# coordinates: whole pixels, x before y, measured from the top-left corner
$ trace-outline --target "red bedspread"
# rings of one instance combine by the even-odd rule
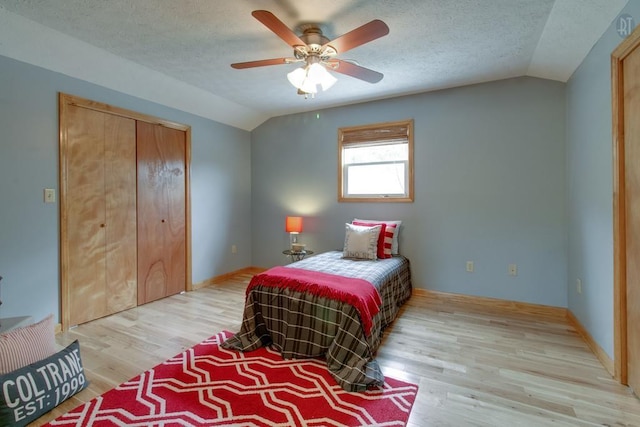
[[[372,319],[379,311],[382,303],[380,295],[376,288],[369,282],[363,279],[351,278],[325,273],[288,267],[277,266],[253,277],[246,291],[248,295],[254,287],[259,286],[286,288],[297,291],[308,292],[315,295],[337,300],[352,305],[359,312],[364,334],[369,336],[372,325]]]

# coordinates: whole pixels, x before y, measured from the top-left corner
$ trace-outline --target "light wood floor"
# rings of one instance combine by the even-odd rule
[[[493,312],[467,303],[438,301],[426,296],[415,295],[403,308],[398,318],[385,332],[384,340],[378,352],[378,360],[385,374],[419,384],[420,390],[409,421],[410,427],[439,426],[640,426],[640,401],[625,388],[613,380],[569,323],[562,320],[537,316]],[[174,296],[82,325],[58,336],[58,344],[65,345],[76,339],[80,341],[82,359],[91,384],[88,388],[32,424],[40,425],[171,357],[221,330],[238,331],[240,324],[245,289],[250,275],[239,275],[221,284]]]

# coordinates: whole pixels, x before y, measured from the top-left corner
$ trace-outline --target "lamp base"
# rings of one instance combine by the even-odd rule
[[[292,243],[291,246],[291,250],[294,252],[304,252],[306,245],[304,244],[296,243]]]

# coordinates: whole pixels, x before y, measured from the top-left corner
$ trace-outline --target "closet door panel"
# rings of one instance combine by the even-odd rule
[[[135,121],[118,116],[68,104],[66,112],[66,143],[63,154],[65,195],[62,252],[66,294],[64,312],[69,317],[68,326],[80,324],[135,306],[136,302],[136,226]]]
[[[137,306],[137,269],[136,178],[136,139],[135,120],[112,115],[105,115],[105,192],[106,204],[105,208],[106,224],[106,264],[107,312],[113,313]]]
[[[107,314],[105,280],[106,275],[105,252],[106,233],[105,228],[104,169],[103,163],[104,153],[104,114],[72,105],[69,109],[69,118],[67,154],[67,194],[68,192],[66,224],[68,243],[68,257],[67,255],[70,325],[79,324]]]
[[[165,257],[170,260],[171,269],[167,295],[175,294],[186,290],[186,215],[185,208],[186,192],[185,155],[186,137],[185,132],[174,129],[164,128],[163,156],[167,162],[164,182],[165,186],[164,190],[167,195],[168,201],[166,208],[167,223],[164,230],[166,240]]]
[[[138,305],[184,291],[186,282],[186,240],[185,209],[186,191],[185,159],[186,137],[184,131],[138,121],[137,126],[138,197]]]

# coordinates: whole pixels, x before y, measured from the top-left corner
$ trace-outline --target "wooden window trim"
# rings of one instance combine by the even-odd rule
[[[414,147],[414,123],[412,118],[408,120],[371,124],[352,127],[338,128],[338,202],[357,202],[366,203],[370,202],[393,203],[409,203],[414,201],[414,163],[413,159]],[[351,145],[357,145],[366,143],[370,144],[381,143],[388,144],[397,141],[404,141],[406,140],[408,144],[408,174],[407,178],[408,192],[406,197],[345,197],[343,194],[344,183],[343,168],[343,147]]]

